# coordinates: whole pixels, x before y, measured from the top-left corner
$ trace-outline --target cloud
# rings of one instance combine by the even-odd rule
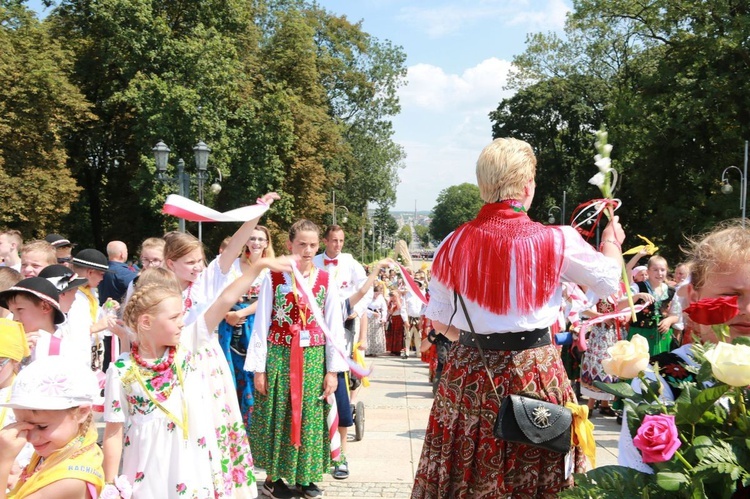
[[[414,107],[426,110],[440,112],[459,107],[466,107],[473,109],[490,105],[494,109],[503,97],[511,94],[504,89],[511,63],[497,58],[489,58],[470,68],[464,70],[462,74],[448,74],[440,67],[428,64],[417,64],[408,68],[407,83],[398,93],[403,107]]]
[[[396,133],[395,140],[403,146],[407,155],[404,169],[399,172],[400,182],[397,195],[397,209],[410,209],[416,199],[421,210],[433,206],[438,193],[447,187],[465,182],[475,183],[475,163],[480,151],[491,139],[491,123],[487,114],[495,109],[503,98],[511,96],[512,92],[503,90],[511,62],[495,58],[489,58],[459,74],[451,74],[439,67],[427,64],[417,64],[408,68],[408,84],[400,90],[399,95],[403,111],[394,121]]]
[[[525,26],[527,31],[559,30],[563,28],[566,14],[571,10],[566,0],[527,0],[523,1],[505,0],[460,0],[431,7],[402,7],[396,19],[408,24],[425,33],[432,38],[439,38],[457,33],[473,25],[490,22],[495,23],[495,28],[505,26]]]

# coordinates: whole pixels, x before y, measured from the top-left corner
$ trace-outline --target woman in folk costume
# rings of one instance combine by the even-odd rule
[[[568,281],[588,286],[599,296],[608,296],[618,289],[623,233],[616,216],[603,231],[601,253],[592,249],[571,226],[550,227],[531,221],[526,213],[535,193],[536,159],[529,144],[516,139],[496,139],[482,151],[477,163],[477,181],[485,204],[475,219],[458,228],[444,240],[436,254],[430,284],[430,300],[425,315],[433,320],[436,329],[456,341],[450,352],[432,409],[413,490],[412,498],[551,497],[573,482],[566,469],[566,455],[496,438],[493,432],[501,399],[513,393],[562,405],[576,400],[555,346],[551,342],[549,328],[556,320],[561,301],[561,282]],[[582,471],[585,462],[580,448],[572,447],[570,457],[576,471]],[[486,369],[476,344],[480,342],[487,364]],[[464,314],[459,297],[464,300],[469,318]]]
[[[258,465],[266,470],[267,476],[263,489],[264,494],[273,497],[291,497],[292,492],[284,480],[299,490],[304,497],[322,497],[322,491],[315,485],[329,469],[330,451],[324,399],[335,391],[338,385],[337,374],[348,369],[346,360],[334,350],[344,350],[343,313],[337,287],[328,273],[315,267],[312,262],[319,245],[319,228],[309,220],[300,220],[290,228],[287,249],[299,259],[299,272],[306,281],[323,313],[325,322],[332,336],[327,339],[300,290],[300,284],[291,273],[270,272],[261,284],[255,322],[245,366],[248,371],[253,371],[256,394],[250,435]]]

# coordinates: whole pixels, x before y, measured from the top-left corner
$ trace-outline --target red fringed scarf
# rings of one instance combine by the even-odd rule
[[[495,314],[507,314],[511,309],[511,265],[515,262],[517,278],[515,283],[516,309],[523,314],[531,312],[547,303],[558,286],[562,266],[564,245],[562,235],[556,238],[557,227],[550,227],[531,221],[525,212],[513,207],[512,202],[502,201],[484,205],[475,219],[461,226],[445,240],[434,261],[432,273],[440,282]]]

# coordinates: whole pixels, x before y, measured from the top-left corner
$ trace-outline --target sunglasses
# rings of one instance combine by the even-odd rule
[[[72,259],[72,257],[60,257],[62,258],[57,258],[57,260],[58,264],[62,264],[70,262]]]

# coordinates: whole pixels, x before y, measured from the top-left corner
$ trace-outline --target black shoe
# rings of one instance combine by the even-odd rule
[[[296,487],[303,497],[308,498],[323,498],[323,492],[318,486],[311,482],[311,483],[305,486],[298,485],[297,483]]]
[[[281,478],[272,483],[268,478],[267,478],[262,488],[262,492],[265,496],[277,499],[293,499],[295,495],[284,482]]]

